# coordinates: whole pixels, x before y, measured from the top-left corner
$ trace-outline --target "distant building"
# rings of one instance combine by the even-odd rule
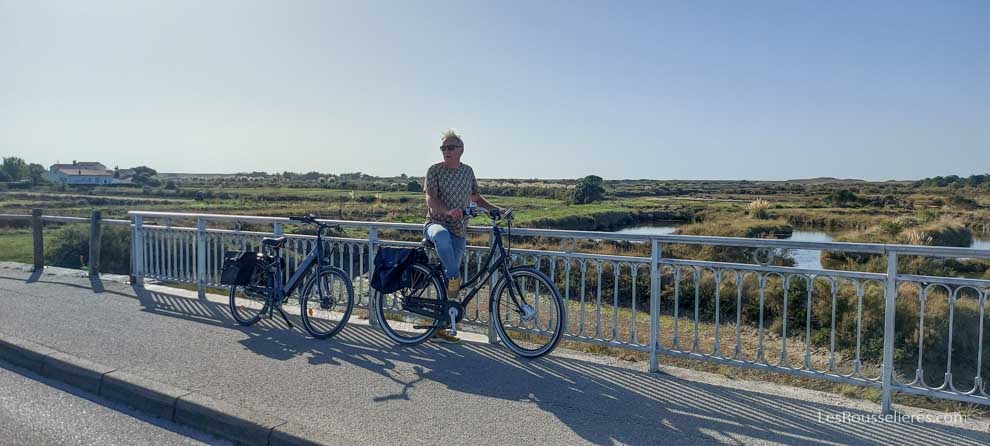
[[[73,161],[73,164],[53,164],[45,175],[46,180],[56,183],[74,185],[105,185],[126,183],[130,182],[115,177],[113,170],[108,170],[105,165],[98,162],[79,162]]]

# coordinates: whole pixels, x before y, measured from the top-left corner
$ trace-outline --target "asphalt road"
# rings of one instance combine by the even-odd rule
[[[121,405],[92,396],[29,372],[0,364],[0,444],[11,445],[199,445],[228,443],[180,425],[146,416]]]

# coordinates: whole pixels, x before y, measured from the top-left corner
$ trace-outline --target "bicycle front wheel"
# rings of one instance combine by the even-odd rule
[[[439,277],[435,275],[429,266],[415,262],[410,268],[411,283],[410,287],[384,294],[376,291],[375,308],[376,317],[385,334],[395,342],[406,345],[414,345],[424,342],[432,337],[437,329],[434,325],[438,320],[409,310],[423,311],[422,306],[411,307],[411,299],[420,299],[419,302],[438,308],[445,296],[445,288]]]
[[[318,277],[309,281],[300,296],[300,308],[303,325],[307,332],[315,338],[322,339],[330,338],[336,334],[347,324],[354,305],[354,293],[352,283],[346,272],[338,268],[332,267],[325,267]]]
[[[501,277],[495,286],[490,308],[498,335],[510,350],[522,357],[535,358],[547,354],[556,348],[562,337],[566,326],[566,308],[559,291],[545,274],[531,267],[516,267],[509,270],[509,277]]]
[[[244,326],[250,326],[257,322],[267,312],[270,301],[269,295],[267,266],[262,262],[257,262],[252,276],[248,284],[231,286],[229,296],[229,305],[231,313],[235,321]]]

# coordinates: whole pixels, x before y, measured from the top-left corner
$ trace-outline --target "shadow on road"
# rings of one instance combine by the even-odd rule
[[[402,385],[400,392],[372,396],[374,402],[411,399],[417,386],[430,380],[456,392],[531,404],[554,416],[587,441],[598,444],[637,444],[661,442],[674,433],[704,441],[738,444],[746,440],[761,439],[787,444],[887,444],[909,442],[929,444],[983,445],[990,442],[990,434],[937,424],[913,423],[826,423],[822,419],[852,415],[865,418],[875,414],[838,406],[685,380],[664,374],[654,374],[590,361],[555,356],[534,360],[519,359],[506,349],[486,344],[396,346],[378,330],[367,325],[351,324],[330,341],[309,339],[299,330],[286,330],[283,321],[264,319],[252,327],[241,327],[232,320],[226,305],[133,287],[146,312],[242,331],[248,337],[240,342],[253,353],[279,361],[304,356],[311,364],[355,365]],[[297,318],[290,318],[297,327],[302,327]]]
[[[38,282],[40,278],[43,274],[44,273],[43,269],[36,269],[31,272],[31,273],[29,277],[24,281],[27,283],[34,283]]]

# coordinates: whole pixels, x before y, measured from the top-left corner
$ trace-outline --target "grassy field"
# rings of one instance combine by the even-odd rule
[[[31,232],[28,230],[8,230],[0,231],[0,261],[10,261],[26,263],[33,263],[33,244]]]

